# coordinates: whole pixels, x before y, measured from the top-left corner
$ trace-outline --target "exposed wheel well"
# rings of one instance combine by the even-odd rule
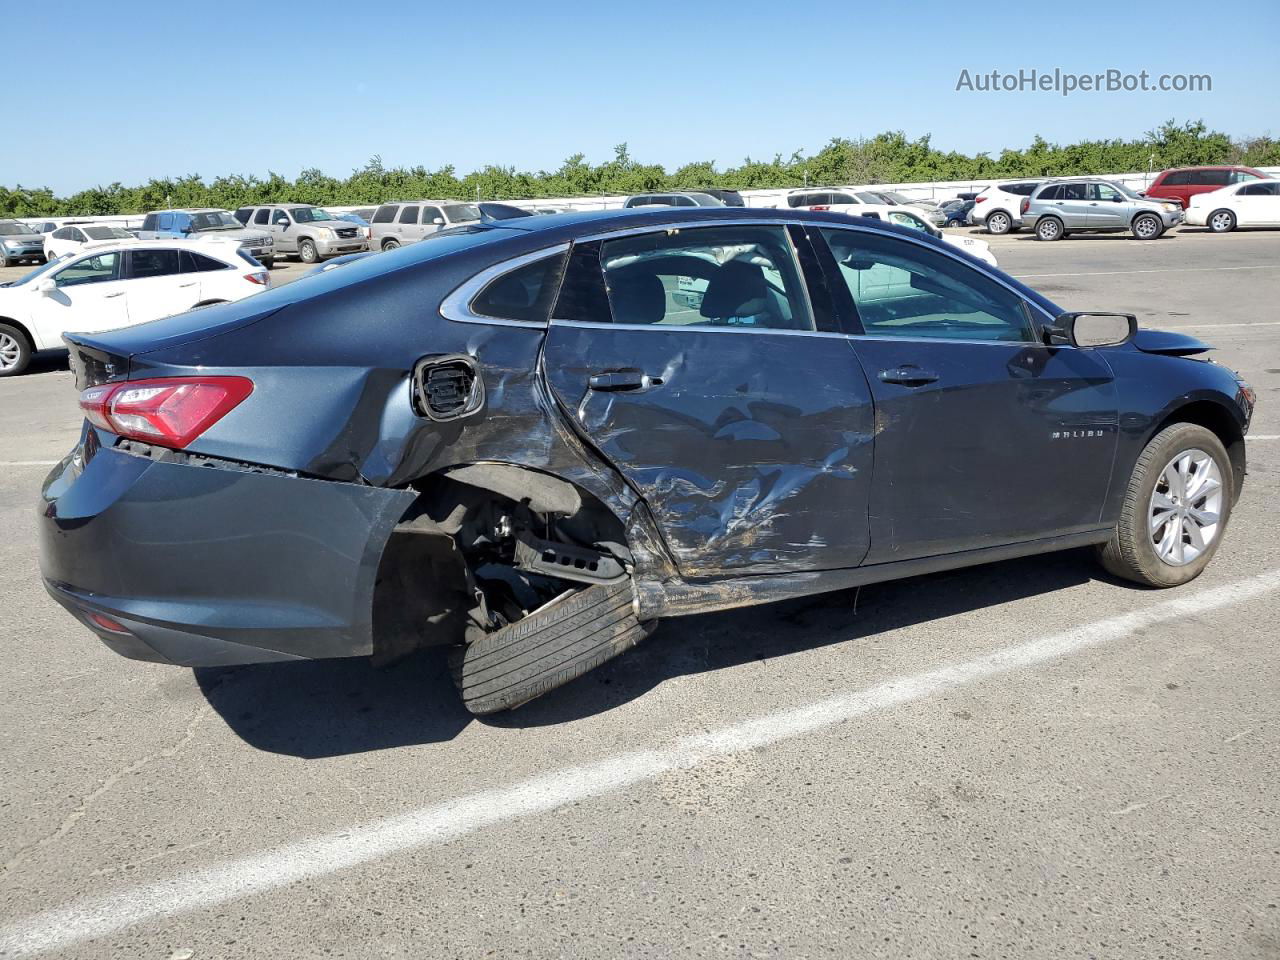
[[[412,483],[420,496],[401,519],[388,541],[379,565],[373,601],[373,654],[375,662],[389,662],[422,647],[460,644],[471,630],[488,631],[519,619],[565,591],[589,583],[590,573],[556,576],[529,565],[531,544],[535,563],[544,546],[554,545],[588,560],[595,555],[610,569],[629,571],[633,563],[624,522],[589,492],[552,474],[513,464],[484,463],[452,467]]]
[[[1153,437],[1172,424],[1183,422],[1196,424],[1210,430],[1222,441],[1232,465],[1233,483],[1233,499],[1240,496],[1246,470],[1246,456],[1244,436],[1238,423],[1228,410],[1221,405],[1209,400],[1199,400],[1172,411],[1151,433]]]

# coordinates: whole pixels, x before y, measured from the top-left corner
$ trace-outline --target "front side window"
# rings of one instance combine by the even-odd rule
[[[1260,179],[1258,176],[1247,171],[1232,171],[1229,179],[1231,183],[1237,183],[1250,181]]]
[[[271,211],[266,208],[260,208],[254,215],[254,223],[257,225],[268,225]]]
[[[67,287],[118,280],[120,275],[120,253],[110,252],[82,258],[74,261],[58,272],[55,278],[56,287]]]
[[[272,215],[272,224],[277,225],[286,226],[290,225],[291,221],[287,213],[281,210],[275,210]]]
[[[71,239],[72,229],[63,227],[53,232],[52,236],[54,239],[65,240]]]
[[[782,226],[733,225],[650,233],[604,241],[600,255],[613,321],[618,323],[675,326],[725,327],[755,329],[814,330],[814,325],[787,233]]]
[[[134,279],[150,278],[176,274],[180,272],[178,251],[171,249],[146,249],[131,251],[131,274]]]
[[[1187,171],[1176,171],[1166,175],[1161,184],[1163,186],[1184,186],[1191,183],[1191,172]]]
[[[1121,192],[1108,185],[1103,183],[1093,184],[1096,200],[1113,202],[1122,198]]]
[[[87,242],[87,239],[84,233],[78,229],[73,229],[71,239],[77,242]]]
[[[1272,183],[1256,183],[1241,188],[1236,192],[1240,195],[1257,196],[1267,196],[1276,195],[1278,184]]]
[[[248,224],[250,217],[253,212],[252,208],[248,207],[244,207],[236,210],[234,214],[235,218],[243,225]]]
[[[431,206],[423,207],[422,216],[422,223],[428,225],[434,224],[437,218],[443,220],[443,215],[438,207]]]
[[[470,304],[473,313],[485,317],[532,322],[544,322],[548,319],[552,300],[558,287],[565,255],[559,254],[538,259],[491,281]]]
[[[406,206],[401,209],[398,221],[401,224],[415,224],[418,220],[419,207],[415,206]]]
[[[452,204],[444,207],[444,214],[450,223],[455,223],[477,221],[481,219],[479,207],[475,204]]]
[[[174,215],[170,213],[160,214],[158,220],[158,229],[162,231],[169,231],[173,229],[174,219]]]
[[[851,296],[866,335],[878,337],[934,338],[958,340],[1031,342],[1035,337],[1020,297],[977,270],[950,257],[902,239],[853,230],[825,229],[821,230]]]

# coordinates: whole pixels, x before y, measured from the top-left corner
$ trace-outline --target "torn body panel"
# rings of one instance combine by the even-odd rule
[[[865,378],[845,338],[820,335],[745,336],[728,330],[588,326],[551,322],[544,359],[547,379],[574,427],[620,471],[649,507],[683,577],[709,576],[728,571],[776,572],[857,566],[868,547],[866,516],[872,457],[872,405]],[[623,392],[593,390],[590,378],[603,372],[630,368],[645,372],[651,387]]]

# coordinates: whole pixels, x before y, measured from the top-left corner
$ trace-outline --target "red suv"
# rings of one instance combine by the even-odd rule
[[[1163,171],[1143,194],[1152,199],[1176,200],[1185,208],[1189,206],[1190,196],[1218,189],[1228,185],[1256,179],[1269,179],[1267,175],[1255,169],[1243,166],[1203,166],[1201,167],[1177,168]]]

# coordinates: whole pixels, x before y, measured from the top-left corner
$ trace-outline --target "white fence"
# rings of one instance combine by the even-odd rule
[[[898,191],[913,199],[950,199],[963,192],[978,192],[991,185],[1033,178],[1018,178],[956,181],[871,184],[873,189]],[[622,207],[627,197],[623,195],[609,196],[546,198],[507,201],[529,209],[542,209],[553,207],[583,210],[617,209]],[[60,225],[69,221],[81,221],[119,225],[128,228],[140,228],[143,218],[141,214],[90,217],[86,216],[55,218],[19,218],[23,223],[34,224],[52,220]],[[785,204],[785,196],[791,188],[740,191],[747,207],[770,208]],[[1160,171],[1105,174],[1100,176],[1123,184],[1135,190],[1143,191]],[[369,207],[375,204],[327,207],[333,211],[346,212]],[[810,189],[830,187],[848,190],[866,188],[860,185],[812,185]],[[1280,167],[1260,167],[1261,171],[1272,177],[1280,178]]]

